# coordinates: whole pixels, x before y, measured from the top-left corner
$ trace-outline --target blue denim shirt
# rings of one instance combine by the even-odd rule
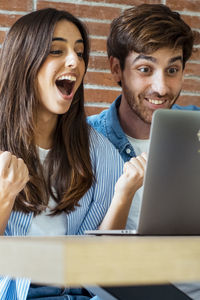
[[[118,117],[118,108],[120,104],[121,100],[121,94],[112,104],[109,109],[103,111],[99,114],[91,116],[90,115],[87,119],[88,123],[98,131],[108,138],[113,145],[117,148],[122,158],[125,162],[130,160],[132,157],[136,156],[135,152],[132,146],[128,140],[120,124]],[[200,107],[195,106],[193,105],[185,106],[175,105],[177,104],[173,105],[172,109],[185,110],[200,110]]]

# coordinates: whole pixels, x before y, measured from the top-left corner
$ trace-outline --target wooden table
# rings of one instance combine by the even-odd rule
[[[69,236],[65,237],[0,237],[0,275],[10,275],[16,277],[24,277],[31,278],[32,282],[45,284],[78,286],[83,285],[108,285],[112,286],[123,285],[147,284],[188,281],[200,281],[200,237],[196,236],[184,237],[121,237],[103,236],[99,237],[91,236]]]

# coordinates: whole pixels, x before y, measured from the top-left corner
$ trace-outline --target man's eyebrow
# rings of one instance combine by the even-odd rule
[[[169,60],[169,64],[171,64],[178,60],[181,60],[179,61],[183,62],[183,57],[181,55],[179,56],[174,57]]]
[[[54,37],[53,36],[52,41],[59,41],[68,42],[68,40],[64,38],[60,37]],[[83,45],[83,40],[81,39],[78,40],[74,43],[82,43]]]
[[[140,54],[133,60],[133,64],[134,63],[140,59],[143,59],[154,62],[155,63],[157,61],[154,57],[142,54]]]
[[[140,59],[142,59],[150,61],[154,63],[158,62],[157,61],[155,57],[154,59],[154,57],[142,54],[140,54],[133,60],[133,64],[134,63]],[[179,61],[183,62],[183,58],[180,54],[179,56],[172,57],[169,61],[169,63],[167,64],[171,64],[178,60],[181,60]]]

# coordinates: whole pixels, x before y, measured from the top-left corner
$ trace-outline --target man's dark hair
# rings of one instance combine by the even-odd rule
[[[185,64],[191,55],[194,41],[193,33],[190,27],[183,21],[178,13],[173,11],[167,6],[160,4],[143,4],[126,10],[121,15],[112,21],[110,33],[107,42],[107,47],[108,57],[112,56],[119,59],[122,71],[124,68],[126,58],[131,51],[139,53],[151,54],[152,53],[160,48],[169,47],[173,49],[182,48],[183,52],[183,69]]]

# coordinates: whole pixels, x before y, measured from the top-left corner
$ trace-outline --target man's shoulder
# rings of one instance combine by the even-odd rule
[[[107,136],[107,129],[108,131],[113,127],[117,128],[116,127],[116,125],[119,125],[117,112],[117,108],[120,104],[121,100],[121,95],[119,95],[109,107],[101,112],[101,113],[90,116],[87,118],[87,122],[94,128],[98,131],[102,133]]]
[[[177,110],[189,110],[196,111],[200,111],[200,107],[193,105],[182,106],[177,104],[174,104],[172,107],[172,109]]]
[[[101,123],[105,118],[108,110],[109,109],[107,109],[105,110],[104,110],[98,114],[92,115],[87,117],[87,122],[94,127],[96,123],[97,124]]]
[[[107,110],[103,110],[101,113],[94,115],[88,116],[87,119],[88,124],[98,131],[99,132],[103,134],[104,135],[106,135],[106,130],[105,126],[106,127],[105,122],[108,109],[105,109]]]

